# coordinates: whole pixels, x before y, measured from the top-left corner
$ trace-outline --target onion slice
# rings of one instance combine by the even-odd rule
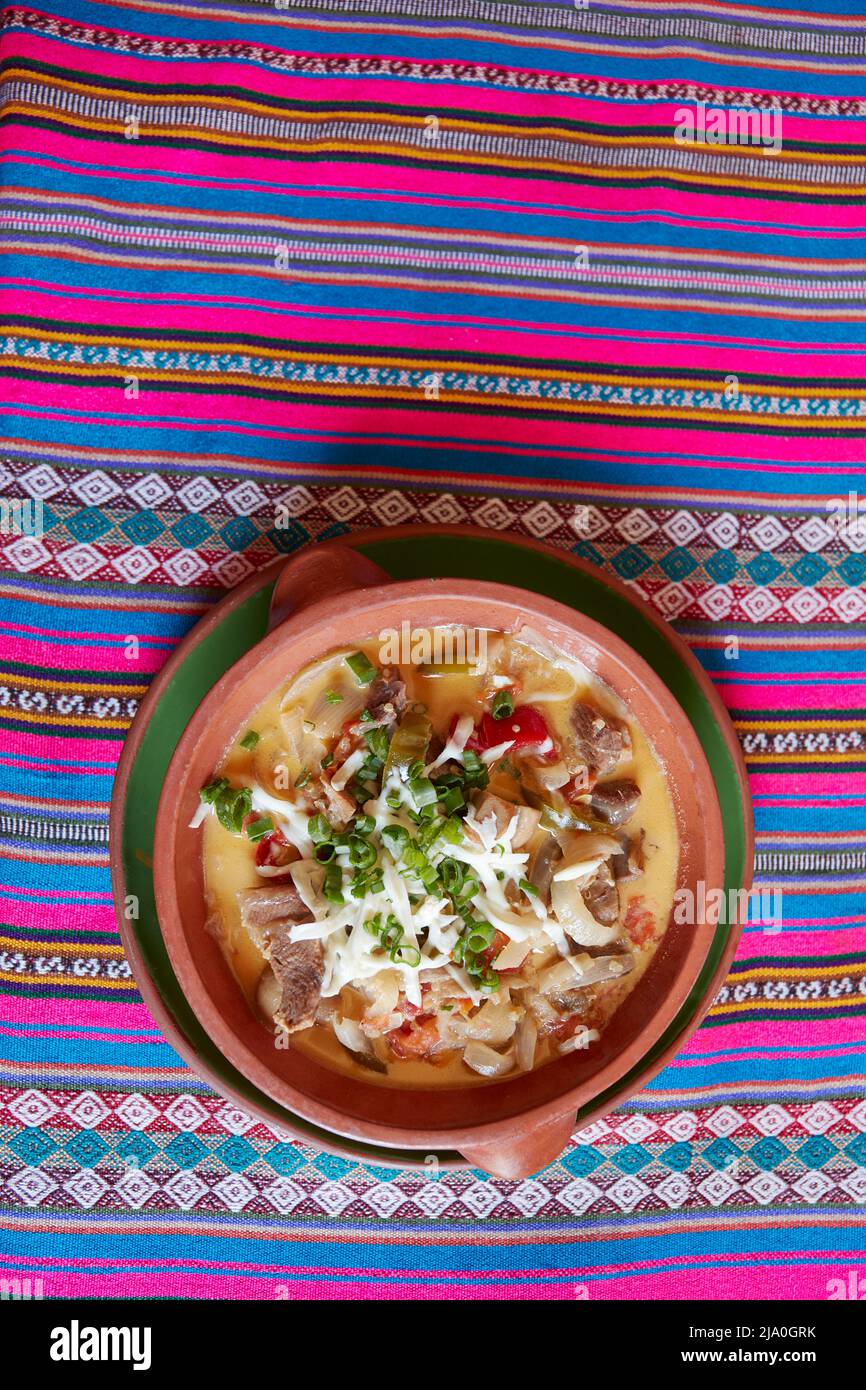
[[[463,1060],[471,1069],[484,1076],[490,1077],[503,1076],[513,1069],[515,1061],[512,1049],[504,1054],[497,1053],[483,1042],[473,1040],[468,1043],[463,1054]]]

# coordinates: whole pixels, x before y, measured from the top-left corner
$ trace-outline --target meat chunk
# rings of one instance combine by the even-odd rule
[[[581,701],[573,706],[571,716],[575,750],[581,761],[585,763],[595,777],[604,776],[615,769],[622,758],[631,751],[631,740],[625,723],[611,715],[603,715],[594,705]]]
[[[538,891],[540,901],[546,906],[549,906],[552,876],[555,869],[563,857],[562,848],[552,835],[548,835],[536,852],[531,862],[529,880]]]
[[[312,800],[317,810],[323,813],[335,828],[342,830],[357,811],[356,802],[347,791],[335,788],[326,774],[322,774],[311,784],[310,791]]]
[[[278,987],[279,999],[273,1013],[275,1023],[290,1032],[313,1024],[319,1003],[324,970],[324,952],[319,941],[291,941],[291,929],[300,923],[312,921],[313,917],[292,884],[282,884],[243,891],[238,896],[242,922],[270,965]]]
[[[598,783],[593,790],[590,804],[597,814],[611,825],[618,826],[629,820],[634,813],[641,798],[640,788],[631,778]]]
[[[290,923],[278,922],[265,929],[268,935],[270,964],[281,991],[280,1000],[274,1014],[274,1022],[289,1033],[309,1026],[315,1021],[324,973],[324,954],[321,941],[292,942],[289,935]]]
[[[528,806],[516,805],[492,793],[484,792],[475,798],[475,819],[481,822],[492,818],[495,824],[497,837],[501,837],[516,814],[517,820],[512,840],[512,848],[516,850],[526,845],[535,833],[540,819],[540,812]]]
[[[619,900],[615,880],[608,863],[603,863],[586,885],[581,887],[581,895],[587,907],[597,921],[604,925],[610,925],[617,921],[619,913]]]
[[[242,891],[237,895],[242,923],[255,940],[257,932],[274,921],[287,920],[297,923],[313,921],[313,917],[293,883],[280,883]]]
[[[636,878],[643,872],[645,865],[644,843],[645,833],[643,828],[637,836],[631,836],[621,831],[617,834],[623,849],[611,858],[611,866],[616,880],[627,881]]]
[[[363,728],[395,722],[407,705],[406,685],[393,668],[387,667],[373,682],[366,707],[371,719],[364,724]]]

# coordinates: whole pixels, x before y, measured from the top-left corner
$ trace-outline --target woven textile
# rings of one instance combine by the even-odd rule
[[[809,0],[795,13],[764,4],[508,3],[503,0],[108,0],[55,0],[57,11],[10,6],[2,14],[2,295],[0,615],[0,1278],[30,1279],[45,1296],[648,1298],[819,1297],[866,1266],[866,734],[866,455],[864,182],[866,178],[866,21],[836,0]],[[459,522],[553,543],[624,579],[685,637],[729,704],[748,761],[757,816],[757,886],[782,894],[777,924],[750,923],[728,980],[701,1030],[646,1090],[582,1134],[553,1167],[521,1183],[357,1163],[296,1144],[206,1089],[162,1039],[139,995],[116,937],[107,863],[107,804],[124,735],[151,677],[209,603],[281,553],[369,525]]]

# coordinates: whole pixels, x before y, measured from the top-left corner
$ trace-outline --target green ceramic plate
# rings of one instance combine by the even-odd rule
[[[272,585],[279,566],[273,566],[225,598],[188,637],[156,679],[135,720],[121,759],[112,808],[112,865],[116,904],[131,894],[138,899],[138,918],[121,921],[121,930],[139,989],[170,1042],[214,1087],[271,1121],[287,1126],[315,1146],[383,1163],[418,1165],[425,1158],[419,1152],[380,1148],[332,1135],[287,1112],[249,1082],[219,1052],[189,1008],[171,968],[156,916],[151,868],[155,816],[162,783],[173,751],[192,713],[218,678],[265,634]],[[752,828],[747,785],[733,730],[714,688],[682,642],[623,586],[563,552],[495,537],[466,528],[401,528],[345,536],[346,543],[361,550],[395,578],[446,577],[476,578],[516,585],[552,597],[581,611],[610,628],[639,652],[672,691],[697,733],[715,779],[724,824],[726,890],[750,885]],[[717,979],[724,974],[736,944],[729,927],[720,924],[704,968],[675,1022],[636,1067],[576,1117],[582,1122],[607,1109],[640,1078],[651,1075],[678,1046],[685,1029],[712,999]],[[445,1150],[436,1155],[442,1164],[466,1166],[460,1154]]]

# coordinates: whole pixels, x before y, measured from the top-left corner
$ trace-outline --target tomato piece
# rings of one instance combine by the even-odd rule
[[[546,759],[555,759],[559,754],[543,715],[532,705],[523,705],[515,708],[511,714],[501,719],[496,719],[486,711],[466,745],[472,751],[480,753],[504,743],[511,742],[514,750],[533,750]]]
[[[574,1013],[564,1018],[550,1029],[550,1035],[558,1041],[564,1041],[573,1036],[577,1030],[583,1023],[582,1015],[578,1013]]]
[[[433,1048],[440,1040],[436,1020],[431,1016],[421,1016],[386,1035],[394,1054],[403,1059],[423,1060],[428,1056]]]
[[[291,847],[282,830],[270,830],[264,835],[256,846],[256,865],[288,865],[291,861]]]
[[[275,829],[264,836],[256,843],[255,856],[255,862],[258,867],[280,867],[287,866],[297,857],[296,852],[279,829]],[[287,882],[291,881],[288,873],[284,875],[269,875],[270,881],[274,883]]]
[[[492,968],[494,959],[498,956],[508,943],[509,939],[506,934],[497,929],[490,944],[481,954],[486,961],[488,966]]]
[[[636,945],[645,945],[653,936],[655,929],[655,918],[653,913],[646,905],[644,897],[640,896],[631,901],[625,915],[624,922],[624,928],[631,941]]]

